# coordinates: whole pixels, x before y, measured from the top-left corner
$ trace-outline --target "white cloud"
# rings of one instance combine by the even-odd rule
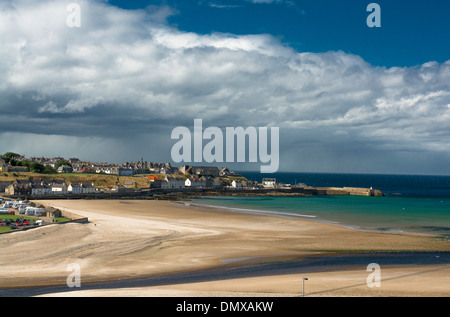
[[[0,122],[3,131],[37,134],[45,133],[77,136],[81,133],[103,138],[113,133],[131,135],[154,129],[164,133],[181,124],[192,124],[195,117],[203,118],[204,124],[222,126],[276,126],[293,132],[287,136],[301,147],[308,147],[308,137],[326,146],[337,141],[371,144],[372,148],[393,151],[402,144],[405,148],[449,154],[450,61],[441,64],[434,62],[411,68],[393,68],[373,67],[358,56],[340,52],[314,53],[294,51],[269,35],[198,34],[181,31],[167,24],[165,19],[176,12],[168,7],[153,7],[146,10],[122,10],[101,2],[81,0],[81,28],[69,28],[66,23],[68,1],[43,1],[9,0],[0,4],[0,93],[3,97]],[[286,153],[286,165],[291,160]]]

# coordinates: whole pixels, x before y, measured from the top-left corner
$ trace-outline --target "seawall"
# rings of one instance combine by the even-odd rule
[[[185,196],[188,198],[194,196],[252,196],[301,196],[324,195],[348,195],[371,196],[385,196],[381,191],[368,188],[340,187],[294,187],[290,188],[262,188],[258,189],[240,188],[226,188],[222,189],[206,188],[184,188],[162,189],[144,189],[121,192],[110,192],[87,194],[68,194],[24,196],[25,195],[4,196],[5,198],[14,199],[47,200],[70,199],[168,199],[172,200],[181,199]]]

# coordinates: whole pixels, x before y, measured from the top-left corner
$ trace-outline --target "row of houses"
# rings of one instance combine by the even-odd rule
[[[72,164],[73,168],[73,172],[90,173],[103,173],[113,175],[126,176],[130,176],[138,174],[168,174],[166,175],[181,174],[203,176],[209,176],[214,177],[231,175],[235,174],[225,167],[221,169],[215,166],[198,166],[184,165],[179,168],[171,166],[171,163],[158,163],[139,161],[141,162],[126,162],[119,165],[114,164],[98,163],[86,165],[79,163]]]
[[[72,163],[71,170],[66,167],[69,172],[82,173],[92,173],[123,176],[132,176],[138,174],[147,174],[151,173],[164,174],[171,174],[175,173],[179,170],[170,166],[170,163],[148,163],[146,162],[141,164],[133,163],[126,162],[119,165],[118,164],[100,163],[94,163],[78,162],[76,163]],[[68,172],[66,171],[60,171],[63,172]]]
[[[58,172],[63,173],[71,172],[80,173],[101,173],[110,175],[127,176],[132,176],[138,174],[177,174],[204,175],[208,175],[212,177],[234,175],[234,172],[231,171],[226,167],[219,168],[215,166],[200,166],[184,165],[179,168],[173,166],[169,163],[159,163],[143,161],[143,159],[137,162],[126,162],[121,164],[107,163],[99,163],[83,162],[78,159],[70,158],[68,160],[72,166],[63,166],[59,167]],[[54,166],[58,163],[54,159],[52,160],[43,161],[42,164]]]
[[[66,184],[66,182],[62,180],[15,180],[14,182],[5,188],[5,195],[46,195],[69,194],[89,194],[96,193],[96,189],[93,183],[72,183]]]
[[[226,167],[219,168],[215,166],[200,166],[184,165],[178,168],[173,166],[169,163],[147,162],[142,159],[136,162],[125,162],[120,164],[112,163],[83,161],[77,158],[68,158],[67,160],[62,157],[54,157],[50,158],[40,157],[32,157],[27,159],[23,155],[15,158],[19,161],[26,160],[49,166],[61,173],[101,173],[110,175],[125,176],[132,176],[138,174],[165,174],[169,175],[180,174],[186,174],[200,176],[210,176],[214,178],[221,176],[236,175]],[[20,172],[25,172],[29,169],[25,166],[11,166],[0,159],[0,172],[11,172],[15,171]],[[61,161],[68,162],[67,165],[60,165]]]
[[[219,178],[213,178],[208,176],[204,177],[194,178],[187,178],[167,176],[163,179],[156,176],[146,176],[150,181],[150,187],[153,188],[169,189],[184,188],[221,188],[222,186],[221,182],[220,182]]]
[[[170,163],[158,163],[143,161],[142,159],[138,162],[127,162],[119,164],[113,163],[83,161],[77,158],[70,158],[66,160],[61,157],[46,158],[42,157],[32,157],[28,160],[44,165],[52,167],[60,173],[101,173],[110,175],[127,176],[131,176],[137,174],[155,173],[168,174],[175,173],[177,170],[171,167]],[[67,161],[71,165],[63,165],[58,167],[58,162],[62,160]],[[25,159],[23,156],[21,159]]]

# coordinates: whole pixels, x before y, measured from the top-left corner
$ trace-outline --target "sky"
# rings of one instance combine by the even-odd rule
[[[180,125],[193,131],[194,119],[202,119],[203,127],[279,127],[279,171],[450,175],[450,4],[446,0],[416,1],[375,1],[379,6],[380,27],[369,27],[367,6],[373,1],[352,0],[335,1],[331,0],[164,0],[152,1],[92,0],[0,0],[0,153],[11,151],[30,156],[61,156],[101,162],[138,161],[172,162],[171,149],[177,140],[170,139],[172,130]],[[248,161],[243,163],[217,162],[212,164],[240,170],[259,170],[260,165]]]

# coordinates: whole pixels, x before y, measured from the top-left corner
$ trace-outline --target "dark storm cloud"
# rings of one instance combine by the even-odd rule
[[[450,61],[442,64],[432,62],[409,68],[391,68],[373,67],[358,56],[340,52],[313,53],[297,52],[268,35],[197,34],[180,31],[165,24],[165,18],[174,12],[167,7],[144,10],[122,10],[97,1],[79,1],[82,11],[81,28],[69,28],[66,23],[68,1],[14,1],[2,3],[0,34],[0,91],[1,97],[0,138],[3,144],[14,141],[10,146],[20,153],[29,152],[35,142],[41,142],[40,150],[69,153],[77,149],[93,158],[116,160],[136,155],[170,161],[171,130],[178,126],[192,127],[194,118],[202,118],[204,126],[256,126],[278,126],[281,132],[280,149],[281,170],[395,171],[399,169],[430,169],[426,162],[428,158],[436,164],[449,166],[450,141],[449,137],[450,103]],[[404,163],[411,153],[417,153],[415,163]]]

